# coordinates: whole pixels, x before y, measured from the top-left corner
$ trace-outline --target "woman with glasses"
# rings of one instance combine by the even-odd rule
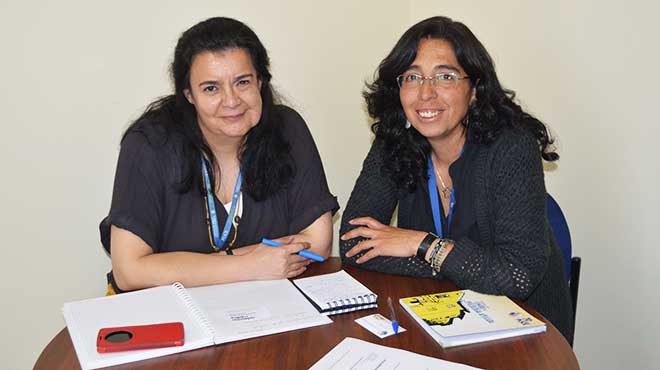
[[[336,198],[330,194],[319,155],[304,120],[292,109],[278,104],[272,86],[267,52],[255,33],[243,23],[229,18],[210,18],[185,31],[178,40],[171,69],[174,92],[150,104],[146,110],[127,130],[122,138],[110,213],[100,224],[101,239],[112,260],[112,272],[108,274],[109,294],[178,282],[191,286],[259,279],[291,278],[303,272],[311,260],[297,254],[304,249],[324,257],[329,255],[332,239],[332,213],[338,209]],[[275,248],[262,244],[262,238],[275,239],[284,246]]]
[[[544,315],[568,338],[572,332],[571,310],[561,253],[554,240],[546,215],[546,198],[542,160],[553,161],[559,157],[551,148],[552,141],[544,124],[524,111],[514,100],[514,93],[503,88],[498,80],[492,60],[485,48],[465,25],[444,17],[433,17],[420,22],[405,32],[389,54],[379,65],[376,79],[364,93],[369,113],[376,121],[372,127],[375,139],[358,178],[342,218],[340,249],[343,261],[368,269],[398,274],[449,279],[460,288],[521,299]],[[395,209],[398,227],[389,226]]]

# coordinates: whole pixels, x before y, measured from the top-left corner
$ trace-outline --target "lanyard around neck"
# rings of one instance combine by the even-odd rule
[[[447,231],[446,236],[443,232],[442,224],[440,214],[440,204],[434,167],[431,155],[428,155],[428,189],[436,233],[441,238],[450,238],[450,230],[455,204],[455,188],[453,185],[450,194],[450,198],[449,209],[447,219]],[[464,153],[461,150],[461,155]]]
[[[202,154],[202,165],[208,210],[211,227],[214,249],[222,249],[226,242],[231,229],[232,223],[241,191],[242,175],[240,169],[239,171],[233,193],[231,206],[221,235],[220,236],[219,227],[213,192],[214,187],[211,184],[207,166],[205,159]]]

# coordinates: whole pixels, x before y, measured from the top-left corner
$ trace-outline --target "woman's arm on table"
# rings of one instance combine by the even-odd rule
[[[305,270],[308,260],[295,254],[300,250],[310,248],[306,242],[298,242],[278,248],[273,248],[260,244],[252,246],[250,253],[228,257],[225,252],[208,254],[188,252],[153,253],[152,248],[139,237],[131,232],[112,225],[111,230],[111,245],[112,267],[115,280],[120,289],[127,291],[180,282],[185,286],[197,286],[249,280],[277,279],[295,277]]]

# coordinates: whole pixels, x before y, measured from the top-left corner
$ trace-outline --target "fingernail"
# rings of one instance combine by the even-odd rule
[[[349,224],[353,224],[354,221],[353,220],[349,220],[348,222]]]

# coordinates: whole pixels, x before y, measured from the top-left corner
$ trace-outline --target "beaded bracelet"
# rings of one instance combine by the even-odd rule
[[[429,263],[431,262],[438,252],[442,243],[444,239],[439,238],[437,239],[436,240],[435,245],[434,245],[429,259]]]
[[[437,250],[430,260],[430,264],[433,271],[432,272],[435,276],[440,270],[441,266],[444,261],[446,257],[446,250],[448,243],[448,239],[440,239],[437,245]]]
[[[417,257],[421,258],[424,261],[429,248],[438,237],[434,234],[432,233],[428,233],[422,241],[419,246],[416,252]]]

